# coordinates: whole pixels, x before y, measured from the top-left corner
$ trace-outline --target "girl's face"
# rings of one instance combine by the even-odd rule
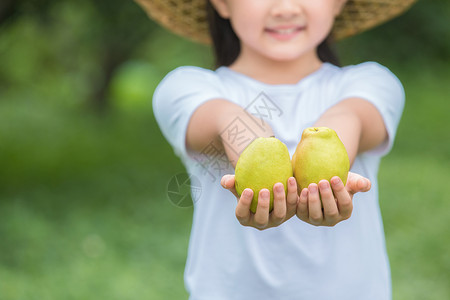
[[[317,46],[327,37],[334,23],[334,19],[340,12],[346,0],[211,0],[218,13],[224,18],[230,19],[233,28],[241,43],[241,53],[259,55],[277,61],[286,61],[298,59],[305,55],[315,54]]]

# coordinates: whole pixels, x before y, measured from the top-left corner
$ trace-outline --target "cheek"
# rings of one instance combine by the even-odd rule
[[[332,14],[330,14],[330,17],[326,18],[314,18],[311,20],[310,27],[316,36],[323,38],[322,39],[327,37],[329,33],[330,33],[334,23],[334,18]]]
[[[264,29],[264,19],[268,9],[263,4],[260,0],[253,1],[249,0],[237,0],[240,4],[230,7],[231,17],[231,23],[234,30],[238,37],[242,40],[257,39]]]
[[[256,19],[249,19],[247,15],[242,17],[233,19],[231,22],[233,29],[240,40],[244,42],[248,42],[257,39],[257,38],[261,33],[263,29],[259,24]]]

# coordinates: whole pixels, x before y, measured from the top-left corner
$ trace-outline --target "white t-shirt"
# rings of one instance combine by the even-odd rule
[[[182,160],[188,171],[201,182],[201,194],[196,187],[194,198],[194,212],[185,275],[185,284],[191,299],[213,300],[268,299],[309,299],[382,300],[391,298],[390,273],[378,200],[377,174],[380,160],[391,148],[404,105],[404,93],[401,83],[388,69],[376,63],[369,62],[342,68],[326,63],[317,71],[306,77],[296,84],[276,85],[265,84],[225,67],[213,71],[195,67],[181,67],[169,73],[160,84],[155,92],[153,100],[154,113],[162,132]],[[372,191],[355,195],[353,212],[351,218],[332,227],[315,227],[300,220],[295,216],[280,226],[262,231],[240,225],[235,216],[236,200],[232,194],[220,186],[220,176],[235,172],[220,154],[216,156],[212,145],[200,153],[189,153],[185,146],[186,129],[192,113],[201,105],[210,99],[225,99],[238,104],[270,124],[277,138],[286,144],[292,157],[304,129],[313,125],[323,112],[335,104],[350,97],[358,97],[369,101],[379,110],[387,128],[388,140],[378,147],[357,157],[351,170],[372,180]],[[247,128],[237,118],[223,133],[222,139],[239,140],[239,133]]]

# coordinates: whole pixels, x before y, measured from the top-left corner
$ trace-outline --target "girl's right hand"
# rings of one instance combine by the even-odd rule
[[[366,192],[370,190],[371,186],[370,180],[356,173],[349,172],[346,185],[345,186],[340,178],[336,176],[332,178],[330,183],[326,180],[321,180],[319,184],[311,183],[308,188],[304,188],[300,194],[297,210],[297,214],[298,218],[309,224],[316,226],[334,226],[338,223],[347,219],[351,216],[353,209],[353,195],[360,192]]]
[[[294,177],[288,178],[288,191],[287,196],[285,193],[283,183],[276,183],[273,188],[274,194],[274,207],[272,212],[269,212],[270,192],[268,189],[263,189],[259,192],[258,203],[256,213],[252,213],[250,210],[251,203],[253,198],[253,192],[250,188],[245,189],[240,198],[235,189],[235,175],[224,175],[221,180],[221,184],[223,188],[227,189],[235,195],[238,201],[235,213],[237,218],[241,225],[253,227],[259,230],[263,230],[269,228],[278,226],[289,219],[296,214],[297,202],[298,202],[297,185],[296,181]]]

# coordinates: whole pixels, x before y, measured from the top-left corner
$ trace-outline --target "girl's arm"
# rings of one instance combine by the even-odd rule
[[[186,144],[188,149],[200,152],[213,142],[215,148],[225,153],[234,168],[238,158],[243,149],[257,137],[268,137],[273,136],[272,128],[265,122],[256,118],[240,106],[229,101],[218,99],[209,101],[202,105],[193,113],[188,126],[186,136]]]
[[[188,149],[201,152],[212,143],[215,147],[226,154],[234,168],[242,150],[256,138],[273,136],[273,132],[270,126],[262,120],[256,118],[237,105],[225,100],[218,99],[209,101],[199,107],[192,116],[189,122],[186,135],[186,142]],[[289,179],[287,196],[285,195],[283,183],[274,184],[274,210],[269,214],[270,193],[268,189],[262,189],[259,194],[257,210],[255,214],[251,213],[250,208],[254,192],[250,189],[246,189],[241,196],[237,195],[234,186],[234,175],[225,175],[221,181],[222,186],[234,193],[238,201],[235,213],[238,220],[242,225],[254,227],[260,230],[277,226],[295,215],[298,200],[297,187],[294,176]]]
[[[374,148],[382,143],[387,137],[387,133],[385,125],[380,113],[373,104],[365,100],[357,98],[350,98],[339,103],[332,107],[323,114],[315,124],[315,126],[324,126],[334,129],[345,146],[350,160],[350,165],[352,165],[356,156],[360,153]]]
[[[365,100],[357,98],[350,98],[339,103],[332,107],[323,114],[315,124],[315,126],[324,126],[334,129],[345,146],[349,156],[350,164],[352,165],[358,153],[375,148],[387,139],[387,133],[385,125],[380,113],[371,103]],[[370,190],[370,182],[350,172],[345,188],[339,177],[333,177],[330,182],[323,180],[318,184],[313,184],[301,191],[299,201],[297,208],[297,216],[304,221],[317,226],[333,226],[339,222],[350,217],[353,208],[352,201],[352,197],[355,192],[366,191]]]

